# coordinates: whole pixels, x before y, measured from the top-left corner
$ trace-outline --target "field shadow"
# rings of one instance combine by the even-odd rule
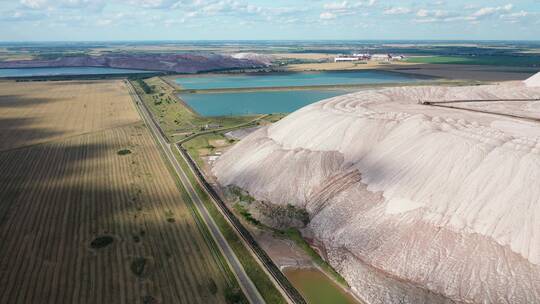
[[[21,112],[21,108],[31,108],[46,104],[61,102],[70,98],[29,98],[22,95],[0,95],[0,151],[4,151],[38,143],[53,137],[60,136],[63,132],[35,126],[39,119],[39,112],[33,113],[33,116],[25,117],[21,117],[24,113]]]
[[[0,287],[0,302],[13,303],[23,295],[40,301],[54,303],[76,303],[84,299],[91,299],[97,303],[116,303],[121,295],[127,295],[127,303],[136,303],[143,297],[150,295],[162,299],[166,303],[182,302],[184,295],[208,297],[208,304],[217,301],[206,289],[205,283],[214,273],[194,263],[210,263],[207,250],[201,252],[202,243],[188,236],[200,233],[194,222],[183,220],[187,213],[177,213],[177,208],[186,208],[180,197],[172,199],[166,195],[158,195],[152,191],[153,187],[159,187],[160,180],[154,180],[154,184],[143,188],[138,183],[124,182],[121,178],[132,180],[135,173],[127,171],[137,160],[137,148],[131,155],[117,155],[119,145],[100,142],[94,143],[83,143],[68,140],[29,147],[0,153],[0,238],[3,242],[0,251]],[[143,276],[134,274],[129,270],[136,256],[155,261],[151,269],[142,271]],[[116,157],[114,171],[102,160]],[[161,288],[164,278],[175,278],[166,289]],[[114,239],[96,243],[96,239],[107,235]],[[167,214],[171,209],[175,222],[167,222]],[[145,280],[145,288],[140,288],[140,280]]]
[[[0,118],[0,152],[15,149],[17,149],[40,142],[42,142],[47,139],[62,135],[64,132],[43,128],[33,127],[34,123],[37,119],[35,118]]]
[[[62,101],[69,100],[69,98],[33,98],[35,97],[30,98],[23,95],[0,95],[0,109],[5,108],[13,108],[30,107],[39,105],[43,104],[60,102]]]
[[[0,162],[1,166],[0,175],[0,228],[3,222],[1,219],[6,216],[8,212],[4,209],[20,199],[20,195],[30,191],[34,191],[39,188],[44,187],[48,188],[46,192],[54,191],[59,186],[54,186],[59,181],[68,180],[72,177],[86,174],[83,170],[84,162],[90,161],[104,155],[99,151],[109,150],[113,153],[112,147],[102,144],[69,144],[65,146],[60,143],[51,143],[15,149],[7,151],[0,151]]]

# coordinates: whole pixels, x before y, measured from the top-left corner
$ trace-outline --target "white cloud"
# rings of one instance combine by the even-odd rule
[[[97,26],[108,26],[112,24],[113,20],[109,19],[98,19],[96,23]]]
[[[523,10],[521,10],[521,11],[508,14],[502,14],[501,13],[500,18],[505,19],[514,19],[526,17],[531,15],[531,13]]]
[[[419,23],[450,22],[463,21],[476,24],[482,19],[498,14],[500,18],[504,18],[514,20],[519,17],[517,13],[509,13],[513,8],[513,4],[506,4],[506,5],[494,7],[485,7],[477,9],[473,12],[462,14],[457,12],[451,13],[444,10],[433,10],[421,9],[416,12],[416,18],[412,21]]]
[[[427,17],[429,15],[429,11],[425,9],[421,9],[417,12],[416,16],[421,17]]]
[[[446,11],[442,10],[431,10],[421,9],[417,11],[416,16],[419,17],[428,17],[439,18],[448,17],[449,15],[450,14]]]
[[[181,1],[175,0],[129,0],[130,4],[139,6],[147,8],[170,8],[174,5],[178,3],[181,3]]]
[[[167,27],[172,27],[172,26],[181,24],[185,23],[186,20],[182,18],[180,19],[167,19],[163,21],[163,24]]]
[[[224,15],[229,16],[241,16],[245,18],[257,18],[261,20],[273,21],[277,20],[281,21],[288,20],[290,21],[290,18],[284,19],[277,18],[281,16],[292,15],[302,12],[305,8],[291,7],[266,7],[250,4],[245,1],[229,0],[202,0],[180,1],[178,1],[169,8],[183,11],[183,16],[191,18],[195,17]],[[162,0],[135,0],[138,1],[164,1]]]
[[[40,20],[46,18],[46,15],[40,12],[28,11],[27,9],[26,11],[22,10],[17,10],[13,11],[3,12],[0,15],[0,21],[20,22]]]
[[[328,11],[341,12],[353,10],[357,9],[361,7],[368,7],[372,6],[377,2],[374,0],[370,0],[368,1],[343,1],[333,2],[327,3],[323,5],[324,10]]]
[[[324,4],[323,7],[326,10],[342,10],[350,8],[350,5],[347,0],[342,2],[335,2]]]
[[[373,6],[377,2],[374,0],[369,0],[367,1],[340,1],[327,3],[323,4],[324,12],[320,14],[320,19],[333,19],[339,16],[354,15],[359,13],[361,8]]]
[[[324,12],[320,14],[320,19],[326,20],[335,19],[336,17],[337,16],[333,13],[328,12]]]
[[[368,6],[373,6],[376,2],[376,0],[369,0],[363,3],[365,4],[363,5]]]
[[[101,11],[105,5],[105,1],[103,0],[45,0],[20,0],[20,3],[23,7],[35,10],[41,10],[64,9],[84,9],[88,11]]]
[[[495,7],[485,7],[481,8],[472,14],[471,16],[476,18],[480,18],[490,16],[494,14],[495,13],[503,11],[503,12],[512,10],[513,6],[512,4],[507,4],[507,5]]]
[[[411,11],[411,9],[404,7],[393,7],[383,11],[383,14],[388,15],[398,15],[409,14]]]
[[[528,6],[522,6],[523,10],[518,10],[510,3],[503,0],[499,4],[487,5],[487,0],[480,2],[469,1],[470,5],[465,9],[465,2],[456,2],[445,0],[399,2],[395,6],[386,2],[371,0],[321,0],[287,1],[223,0],[0,0],[1,4],[9,1],[12,7],[0,12],[0,20],[29,21],[40,19],[43,23],[52,26],[60,25],[72,27],[115,26],[119,31],[125,25],[142,26],[179,26],[186,28],[191,25],[200,26],[214,25],[221,26],[244,24],[251,26],[286,26],[290,24],[297,24],[307,28],[313,25],[327,24],[344,26],[348,29],[357,28],[362,21],[368,20],[374,24],[389,22],[411,28],[410,22],[420,23],[453,22],[457,24],[461,22],[474,23],[490,21],[490,24],[527,23],[532,25],[539,22],[540,13],[536,13]],[[279,6],[284,2],[288,6]],[[418,28],[424,27],[417,24]]]
[[[21,0],[20,3],[25,7],[33,9],[42,9],[47,7],[48,5],[48,1],[46,0]]]
[[[538,17],[540,13],[536,12],[531,12],[522,10],[517,12],[505,14],[502,14],[498,17],[502,20],[509,23],[532,23],[535,21],[539,20]]]
[[[419,9],[416,14],[416,18],[412,20],[417,23],[431,23],[442,22],[465,21],[472,21],[475,19],[468,16],[464,16],[454,13],[449,12],[444,10],[433,10]]]

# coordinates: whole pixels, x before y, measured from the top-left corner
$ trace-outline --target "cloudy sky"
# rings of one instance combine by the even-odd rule
[[[540,40],[540,0],[501,1],[497,0],[413,0],[409,1],[357,0],[340,1],[318,0],[0,0],[0,41],[22,41],[113,40],[126,40],[271,39],[488,39]]]

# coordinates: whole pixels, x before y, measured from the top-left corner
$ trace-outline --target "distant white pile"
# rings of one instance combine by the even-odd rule
[[[266,65],[271,65],[272,61],[274,60],[273,56],[269,55],[254,53],[237,53],[232,55],[233,58],[238,59],[244,59],[251,60],[253,61],[262,63]]]
[[[308,228],[325,253],[329,261],[345,278],[359,296],[369,303],[443,303],[453,301],[472,303],[540,303],[540,100],[540,73],[523,83],[462,87],[434,86],[391,88],[359,92],[322,101],[299,110],[274,125],[260,129],[247,137],[220,158],[213,170],[222,185],[236,184],[256,197],[277,204],[293,204],[307,209],[312,218]],[[423,105],[427,101],[459,108]]]

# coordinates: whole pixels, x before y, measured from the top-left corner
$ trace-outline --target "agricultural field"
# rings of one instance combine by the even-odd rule
[[[0,240],[0,303],[225,303],[241,296],[236,282],[203,226],[196,220],[189,201],[172,176],[151,135],[139,117],[123,81],[98,82],[34,82],[30,83],[0,82]]]
[[[140,123],[140,118],[131,104],[130,98],[123,89],[119,89],[120,82],[74,82],[6,82],[0,83],[0,144],[0,151],[26,146],[55,141],[81,135]]]
[[[406,60],[406,62],[411,63],[440,64],[453,64],[476,65],[505,66],[535,67],[540,66],[540,56],[533,55],[525,56],[494,56],[481,55],[477,56],[427,56],[411,57]]]
[[[310,63],[292,64],[287,66],[287,70],[295,72],[310,71],[331,71],[354,70],[374,70],[384,68],[399,68],[407,65],[410,63],[397,61],[389,63],[389,62],[364,61],[352,62],[336,62],[330,61],[332,62]]]

